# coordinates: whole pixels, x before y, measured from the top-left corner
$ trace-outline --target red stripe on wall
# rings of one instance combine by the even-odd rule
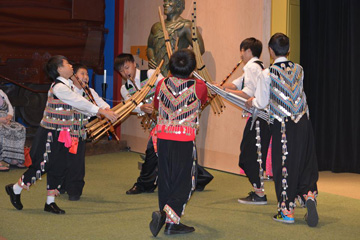
[[[114,55],[115,57],[123,51],[123,33],[124,5],[124,0],[115,0],[115,13],[114,34]],[[115,71],[114,70],[113,83],[113,98],[116,102],[120,100],[121,96],[120,91],[122,83],[120,75]],[[120,127],[119,125],[116,129],[116,133],[119,137],[121,133],[120,131]]]

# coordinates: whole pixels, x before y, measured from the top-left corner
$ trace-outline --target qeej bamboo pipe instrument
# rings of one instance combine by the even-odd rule
[[[200,76],[201,76],[209,82],[213,83],[213,81],[203,61],[201,54],[200,47],[198,41],[198,37],[196,27],[196,1],[193,2],[194,7],[193,9],[194,11],[192,15],[192,38],[193,50],[195,54],[197,63],[197,70]],[[225,105],[222,100],[218,95],[213,96],[210,91],[209,89],[208,91],[208,96],[210,100],[210,105],[214,113],[215,114],[219,114],[223,112],[223,108],[225,108]]]
[[[94,142],[100,139],[110,128],[115,126],[123,121],[136,107],[140,103],[141,103],[151,89],[154,85],[159,75],[161,66],[162,66],[164,61],[162,60],[151,77],[149,79],[146,85],[138,91],[133,94],[128,100],[119,104],[112,109],[115,113],[119,115],[119,117],[116,121],[111,124],[106,119],[98,120],[93,120],[97,122],[95,123],[90,122],[88,125],[86,125],[88,136]]]
[[[162,27],[162,28],[164,35],[165,44],[167,52],[169,58],[169,60],[171,56],[173,52],[172,53],[172,49],[170,41],[168,32],[166,28],[164,18],[161,11],[161,7],[159,5],[159,16]]]
[[[209,89],[222,97],[240,107],[251,114],[252,114],[252,119],[251,130],[257,117],[259,117],[268,122],[269,123],[273,123],[273,119],[269,117],[271,116],[267,110],[258,109],[254,107],[250,108],[251,109],[247,108],[245,104],[247,100],[246,99],[236,95],[232,93],[227,92],[220,88],[212,84],[207,81],[201,76],[196,72],[194,70],[193,75],[199,79],[205,82],[208,88]]]
[[[219,85],[222,86],[232,75],[238,68],[242,62],[242,60],[240,60],[233,69],[222,81]]]

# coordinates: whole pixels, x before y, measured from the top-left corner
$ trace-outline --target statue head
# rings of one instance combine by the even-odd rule
[[[185,0],[164,0],[164,5],[163,3],[164,10],[164,14],[167,15],[172,14],[176,14],[180,15],[183,11],[185,8]]]

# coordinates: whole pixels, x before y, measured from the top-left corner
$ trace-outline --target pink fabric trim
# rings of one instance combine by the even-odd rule
[[[173,223],[178,224],[180,223],[180,218],[176,213],[170,206],[166,204],[167,205],[165,205],[163,210],[164,210],[167,216]]]
[[[60,192],[56,189],[50,189],[52,190],[47,190],[47,196],[59,196],[60,194]]]
[[[272,137],[271,137],[268,150],[266,164],[266,175],[273,177],[271,176],[273,176],[272,165]]]
[[[71,147],[72,139],[71,141],[70,131],[69,133],[68,129],[63,129],[62,131],[61,129],[58,139],[58,141],[64,143],[67,148]]]

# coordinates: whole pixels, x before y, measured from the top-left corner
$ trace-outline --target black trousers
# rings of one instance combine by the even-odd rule
[[[188,142],[173,141],[169,140],[158,139],[158,150],[159,162],[158,185],[159,189],[158,193],[159,199],[159,209],[163,210],[165,205],[170,206],[176,213],[180,218],[184,208],[184,205],[188,200],[190,196],[192,187],[192,175],[195,170],[193,167],[193,155],[194,145],[192,141]]]
[[[149,191],[154,190],[157,186],[156,180],[158,175],[158,158],[154,148],[152,138],[150,138],[148,142],[145,154],[145,161],[142,165],[142,170],[141,168],[140,174],[135,185],[143,191]],[[196,165],[197,169],[196,174],[196,188],[203,189],[213,178],[213,176],[201,166],[197,164],[196,160]]]
[[[284,178],[282,173],[285,167],[288,175],[286,181],[288,186],[286,189],[287,199],[285,198],[286,206],[288,210],[290,202],[294,203],[295,199],[297,195],[301,196],[308,193],[308,191],[317,191],[318,170],[313,131],[311,122],[305,114],[297,124],[291,120],[285,121],[287,145],[288,154],[286,156],[285,165],[282,167],[282,149],[283,145],[281,142],[282,133],[281,132],[281,123],[275,119],[272,130],[272,157],[273,175],[278,203],[282,203],[284,199],[282,193],[284,190],[282,182]]]
[[[82,140],[82,138],[80,138],[78,144],[77,154],[70,154],[70,158],[68,158],[67,163],[67,168],[64,181],[62,188],[67,192],[69,196],[81,196],[82,194],[85,183],[84,179],[85,175],[85,147],[86,141]]]
[[[257,144],[256,135],[256,123],[254,123],[252,130],[250,130],[252,119],[251,116],[248,120],[244,129],[243,138],[240,147],[239,165],[244,171],[250,182],[252,186],[256,183],[257,188],[260,188],[259,163],[257,162],[258,156],[256,142]],[[266,167],[266,161],[269,144],[271,136],[269,124],[264,120],[259,118],[255,121],[259,121],[261,142],[262,163],[262,167],[265,171]]]
[[[156,179],[158,175],[158,158],[154,148],[152,139],[150,136],[145,153],[145,161],[142,165],[141,172],[140,170],[140,175],[137,179],[136,186],[143,191],[150,191],[154,190],[157,186]]]
[[[64,146],[64,143],[58,142],[59,131],[49,130],[39,126],[30,151],[30,155],[32,160],[32,165],[28,169],[23,175],[23,183],[26,185],[31,185],[38,176],[47,173],[47,189],[49,190],[60,189],[63,182],[67,165],[67,161],[70,157],[69,149]],[[47,152],[47,161],[44,166],[44,171],[40,170],[44,160],[44,153],[46,153],[47,144],[51,152]],[[52,136],[52,142],[48,142],[49,134]]]
[[[204,189],[205,186],[214,178],[212,174],[211,174],[203,167],[199,165],[197,161],[195,161],[196,167],[196,177],[195,175],[196,183],[196,189],[200,189],[200,190]],[[196,158],[197,160],[197,157]]]

